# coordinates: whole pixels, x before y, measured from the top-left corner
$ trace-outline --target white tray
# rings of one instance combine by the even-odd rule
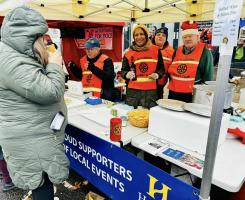
[[[208,117],[211,117],[211,110],[212,110],[211,106],[206,105],[202,104],[194,103],[187,103],[184,105],[184,109],[190,112],[200,115]]]

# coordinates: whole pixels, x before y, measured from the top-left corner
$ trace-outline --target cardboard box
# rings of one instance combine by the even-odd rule
[[[85,200],[105,200],[105,198],[95,193],[90,191],[87,195],[86,194]]]

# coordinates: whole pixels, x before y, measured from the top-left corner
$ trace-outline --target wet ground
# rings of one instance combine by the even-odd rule
[[[87,198],[85,197],[87,193],[91,191],[105,198],[103,199],[106,200],[111,200],[94,187],[91,184],[83,185],[84,181],[86,182],[83,178],[72,171],[70,171],[70,175],[68,180],[67,181],[71,184],[75,185],[75,182],[81,182],[81,188],[74,191],[71,191],[66,188],[65,188],[63,184],[57,185],[56,184],[57,191],[55,194],[55,199],[53,200],[87,200]],[[0,189],[0,200],[24,200],[24,196],[26,195],[28,191],[26,191],[19,189],[14,189],[10,191],[5,193],[3,193]],[[232,194],[215,186],[212,186],[211,193],[211,199],[214,200],[231,200]],[[179,177],[178,178],[191,185],[194,179],[195,181],[195,177],[191,175],[184,170],[180,168],[173,165],[172,167],[171,174],[174,176],[181,174],[186,174]],[[200,181],[198,182],[193,185],[198,188],[200,187]],[[2,184],[0,181],[0,186],[1,188]],[[97,200],[96,198],[94,199],[93,197],[93,200]],[[32,199],[27,199],[30,200]]]
[[[54,197],[59,197],[54,199],[56,200],[83,200],[87,199],[85,197],[87,193],[91,191],[98,194],[103,197],[106,199],[104,200],[109,200],[109,198],[108,198],[94,187],[90,184],[84,184],[86,181],[81,176],[77,175],[74,171],[70,171],[70,175],[68,180],[66,181],[73,185],[76,183],[74,182],[81,182],[81,188],[74,191],[71,191],[65,187],[64,186],[63,184],[56,185],[57,190]],[[3,193],[1,189],[0,192],[0,200],[20,200],[24,199],[23,197],[29,192],[19,189],[17,189],[17,188],[5,193]],[[2,186],[2,182],[0,182],[0,189]]]

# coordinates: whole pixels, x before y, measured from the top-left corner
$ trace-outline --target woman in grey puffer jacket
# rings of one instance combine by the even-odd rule
[[[43,35],[49,30],[46,21],[37,11],[24,7],[18,7],[10,12],[4,19],[1,30],[0,57],[0,141],[12,180],[16,186],[25,189],[31,189],[33,194],[33,200],[53,200],[53,183],[60,183],[68,177],[69,169],[69,162],[65,155],[63,148],[64,130],[67,123],[67,112],[63,97],[65,88],[65,77],[61,67],[62,57],[58,52],[48,55],[43,39]],[[50,130],[50,125],[53,119],[58,112],[62,113],[65,119],[59,131]]]

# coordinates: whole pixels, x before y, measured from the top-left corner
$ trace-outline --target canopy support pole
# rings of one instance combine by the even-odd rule
[[[225,91],[227,87],[230,67],[231,61],[231,55],[225,55],[221,55],[219,61],[218,67],[218,71],[214,97],[212,108],[212,112],[210,124],[207,144],[205,158],[204,168],[202,176],[201,190],[200,193],[200,199],[204,200],[209,199],[209,198],[211,187],[213,172],[215,161],[216,155],[220,129],[223,113],[224,104],[225,98]],[[220,53],[222,54],[222,49],[227,47],[221,46],[221,51]]]

